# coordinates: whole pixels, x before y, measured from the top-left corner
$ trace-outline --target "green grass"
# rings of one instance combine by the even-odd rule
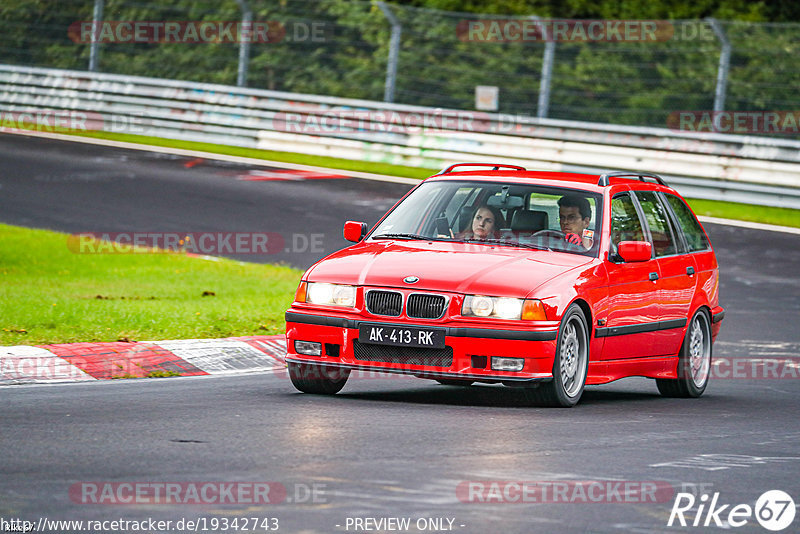
[[[238,156],[277,161],[396,176],[422,179],[431,175],[441,169],[410,167],[376,162],[351,160],[347,159],[254,149],[188,141],[184,141],[128,134],[101,132],[78,132],[70,131],[69,133],[91,137],[120,141]],[[800,227],[800,210],[785,208],[779,208],[701,199],[687,199],[693,210],[699,215],[795,227]]]
[[[731,219],[792,227],[800,227],[800,210],[787,208],[769,207],[746,204],[698,199],[686,199],[697,215]]]
[[[67,246],[67,234],[0,225],[0,345],[35,344],[129,340],[133,341],[279,334],[285,332],[284,313],[291,302],[302,271],[288,267],[244,263],[223,259],[215,261],[173,253],[81,254],[71,252]],[[215,295],[202,296],[205,291]]]

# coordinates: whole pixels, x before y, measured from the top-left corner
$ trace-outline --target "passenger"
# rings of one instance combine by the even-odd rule
[[[558,201],[559,211],[559,220],[562,232],[565,233],[565,240],[572,244],[579,245],[586,249],[590,249],[593,244],[593,232],[588,229],[591,222],[591,218],[592,214],[589,202],[585,197],[578,195],[565,195]]]
[[[456,238],[461,239],[478,239],[482,240],[487,238],[498,239],[500,236],[500,230],[504,225],[504,218],[501,212],[496,208],[488,206],[484,204],[478,207],[474,212],[470,228],[457,234]]]

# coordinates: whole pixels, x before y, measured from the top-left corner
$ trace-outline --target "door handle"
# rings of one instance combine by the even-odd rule
[[[657,272],[653,272],[649,273],[649,279],[650,281],[654,281],[658,280],[659,276]]]
[[[686,268],[686,274],[689,276],[691,276],[695,274],[695,270],[693,266],[690,266]]]

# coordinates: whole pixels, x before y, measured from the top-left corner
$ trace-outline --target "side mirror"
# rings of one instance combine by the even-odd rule
[[[347,221],[344,225],[343,235],[347,241],[356,242],[360,242],[367,232],[367,224],[363,222]]]
[[[652,256],[652,247],[650,242],[642,241],[621,241],[618,246],[618,255],[626,262],[642,262],[650,260]]]

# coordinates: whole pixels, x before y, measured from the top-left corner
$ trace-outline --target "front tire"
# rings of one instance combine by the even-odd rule
[[[332,395],[337,393],[343,388],[347,381],[350,373],[349,369],[332,367],[301,363],[288,362],[288,369],[290,378],[294,386],[300,391],[306,393]]]
[[[678,379],[656,379],[657,388],[663,396],[677,398],[697,398],[703,394],[708,384],[712,354],[712,344],[710,322],[707,312],[701,309],[694,314],[687,330],[678,363]]]
[[[583,393],[588,370],[589,352],[589,338],[587,322],[584,312],[578,305],[573,304],[564,315],[559,330],[553,369],[553,379],[533,389],[525,390],[529,397],[534,403],[547,406],[562,407],[571,407],[577,404]]]

